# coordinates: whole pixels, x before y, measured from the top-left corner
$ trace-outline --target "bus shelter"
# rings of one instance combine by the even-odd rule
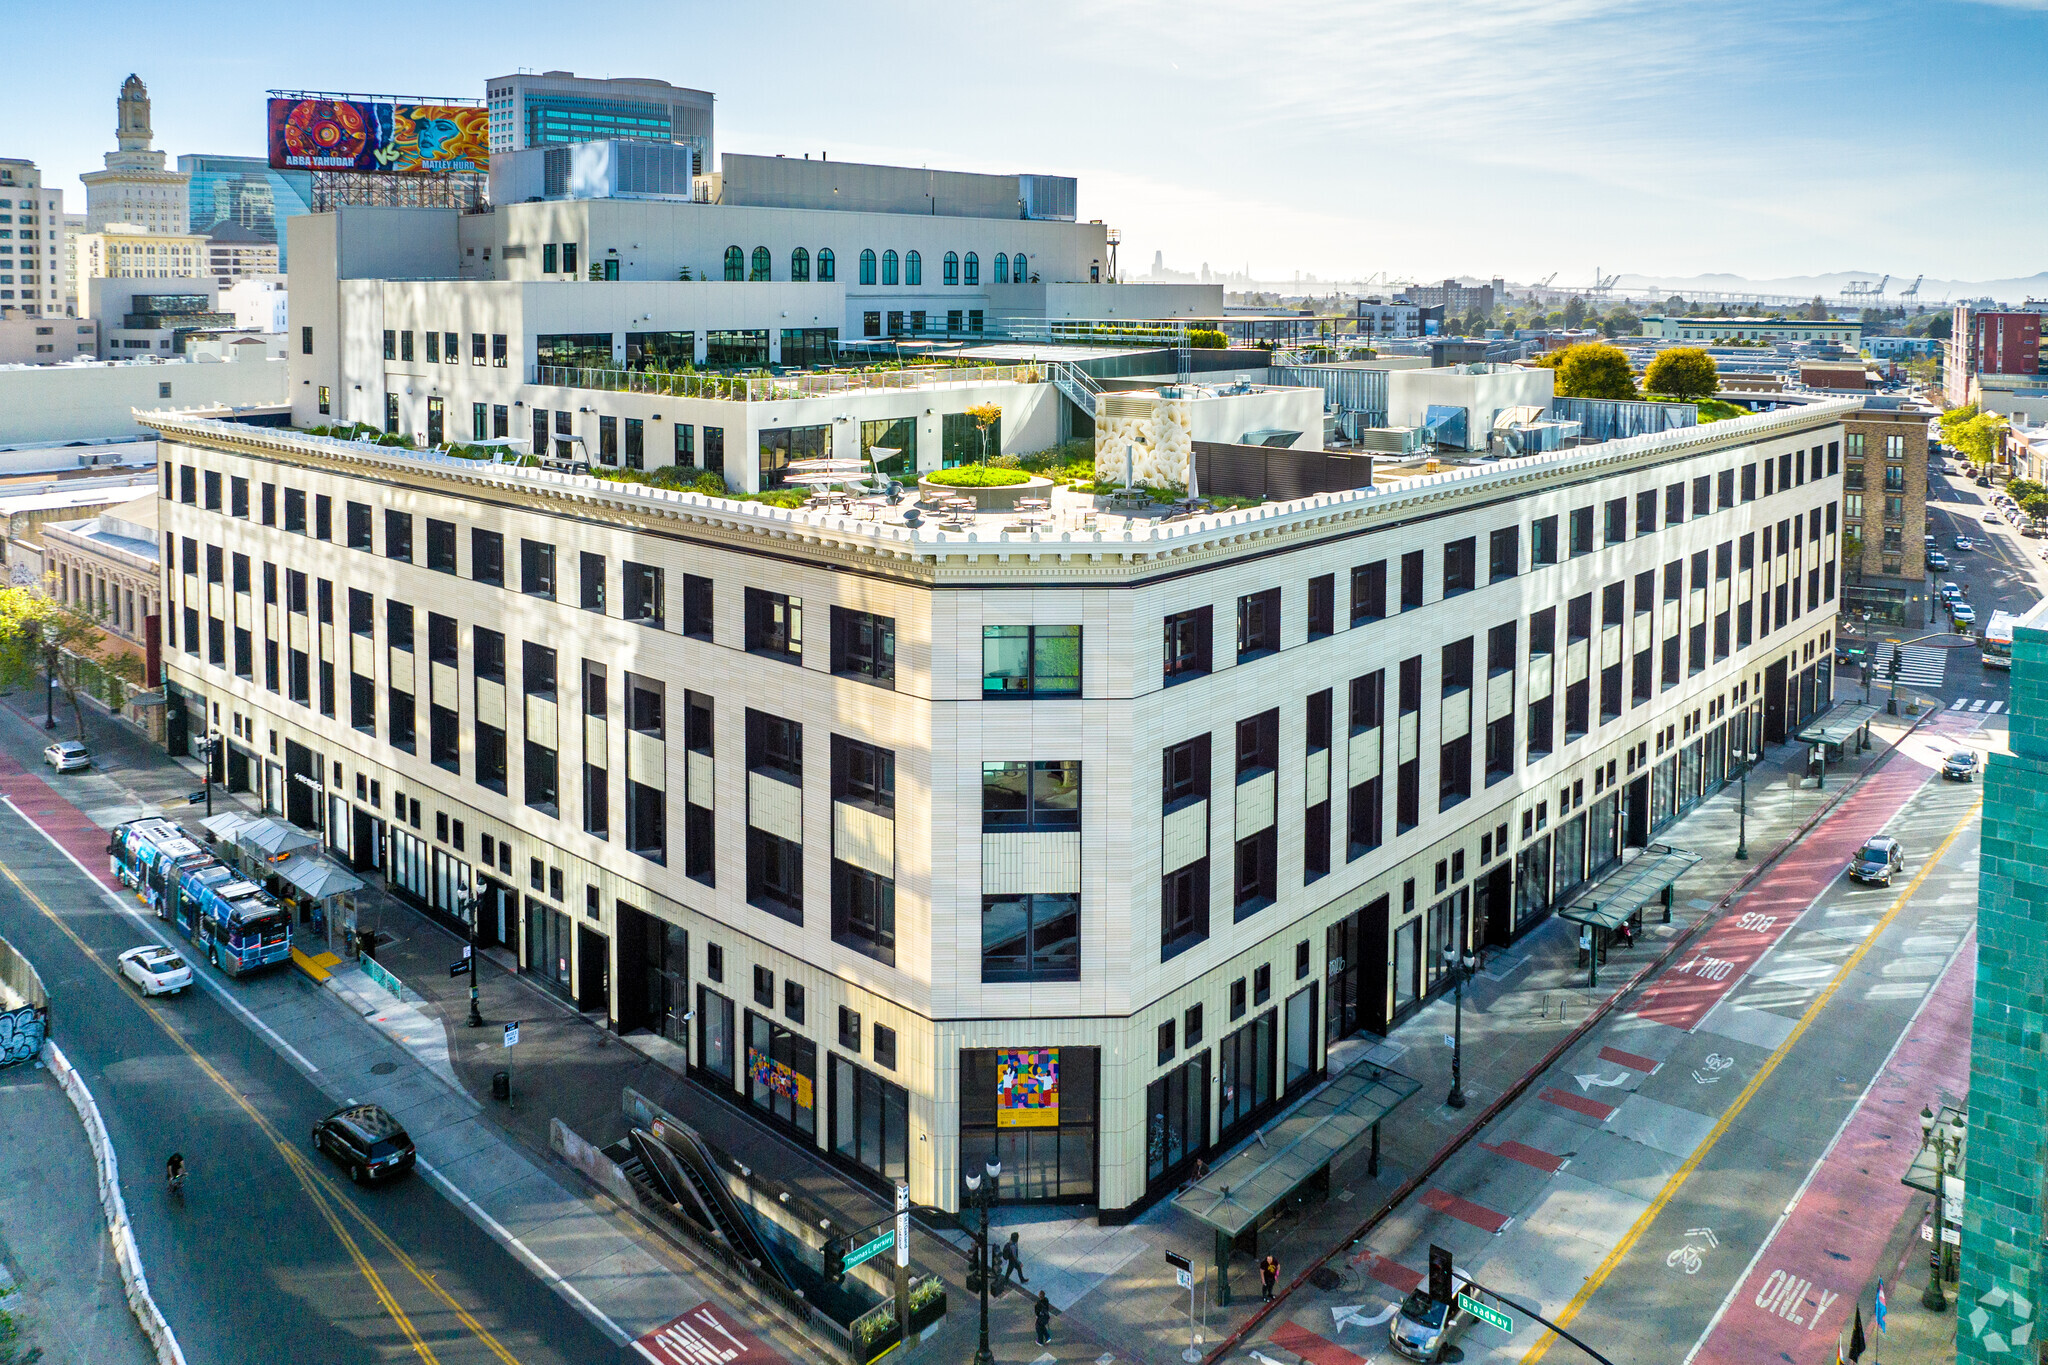
[[[1880,710],[1875,704],[1837,702],[1819,717],[1797,732],[1796,738],[1801,742],[1814,746],[1809,766],[1817,769],[1823,783],[1829,758],[1839,760],[1846,745],[1855,742],[1860,750],[1868,750],[1870,746],[1868,727]]]
[[[1588,987],[1597,985],[1597,966],[1605,959],[1610,938],[1625,926],[1640,932],[1643,909],[1653,902],[1661,904],[1663,921],[1669,923],[1674,882],[1701,859],[1702,855],[1663,844],[1651,844],[1589,886],[1559,912],[1560,917],[1582,927],[1582,965],[1588,966]]]
[[[1176,1196],[1172,1203],[1213,1230],[1218,1305],[1231,1303],[1227,1274],[1230,1257],[1243,1240],[1256,1255],[1258,1233],[1286,1206],[1326,1189],[1331,1163],[1356,1140],[1369,1135],[1372,1143],[1369,1172],[1378,1175],[1380,1122],[1421,1087],[1415,1079],[1362,1062],[1341,1073],[1300,1101],[1285,1115]]]
[[[338,927],[344,934],[357,928],[356,896],[366,885],[361,879],[318,851],[299,851],[266,870],[283,884],[281,899],[292,908],[300,924],[310,921],[314,934],[324,936],[330,952],[333,948]]]

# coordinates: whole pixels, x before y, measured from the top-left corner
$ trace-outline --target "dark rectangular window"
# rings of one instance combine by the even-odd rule
[[[504,635],[500,632],[479,626],[472,629],[474,650],[473,669],[478,680],[506,684],[506,652]]]
[[[747,829],[747,900],[749,904],[795,923],[802,923],[803,890],[802,885],[802,846],[749,825]]]
[[[276,484],[265,483],[261,485],[260,504],[260,522],[266,526],[274,526],[276,522]]]
[[[1489,582],[1497,582],[1517,576],[1520,571],[1519,554],[1519,526],[1512,526],[1494,530],[1490,536]]]
[[[204,510],[221,511],[223,490],[221,473],[209,470],[204,472],[203,484]]]
[[[1626,498],[1616,498],[1606,501],[1604,509],[1604,545],[1622,544],[1628,537],[1628,506]]]
[[[1442,561],[1442,597],[1447,598],[1472,590],[1475,586],[1475,540],[1469,537],[1444,544]]]
[[[622,616],[624,620],[658,629],[665,625],[665,600],[663,570],[655,566],[625,562],[621,565],[623,591]]]
[[[552,701],[557,694],[557,652],[552,648],[529,641],[522,643],[522,691],[524,695]]]
[[[1161,957],[1165,960],[1206,939],[1209,932],[1209,858],[1203,857],[1162,877],[1161,898]]]
[[[1237,607],[1237,659],[1241,662],[1279,651],[1280,643],[1280,619],[1281,595],[1278,587],[1239,597]]]
[[[857,677],[880,686],[893,688],[895,677],[894,666],[896,645],[893,618],[833,606],[831,610],[832,640],[832,672],[837,675]]]
[[[1553,515],[1537,519],[1531,523],[1531,568],[1552,565],[1558,562],[1558,517]]]
[[[1752,463],[1743,466],[1740,472],[1741,501],[1745,503],[1756,500],[1757,494],[1756,465]]]
[[[580,605],[582,609],[602,614],[606,611],[606,566],[604,556],[582,551],[579,555]]]
[[[179,501],[186,505],[197,505],[197,470],[195,466],[185,465],[179,467]]]
[[[1241,783],[1273,771],[1277,768],[1279,736],[1279,710],[1273,709],[1238,722],[1236,729],[1236,780]]]
[[[1307,595],[1308,617],[1308,639],[1315,639],[1334,634],[1334,574],[1323,574],[1309,580]]]
[[[1665,488],[1664,505],[1664,520],[1667,525],[1678,525],[1686,519],[1686,492],[1684,482],[1670,484]]]
[[[324,541],[330,541],[332,537],[332,498],[326,494],[316,495],[314,502],[314,538]]]
[[[454,523],[428,518],[427,523],[427,568],[452,575],[458,572],[456,527]]]
[[[552,544],[521,539],[521,592],[552,600],[556,593],[555,563],[556,547]]]
[[[1194,802],[1207,799],[1210,792],[1210,736],[1204,734],[1163,749],[1162,808],[1167,814]]]
[[[229,509],[232,516],[246,519],[249,515],[249,481],[246,477],[234,476],[230,478],[230,500]]]
[[[396,601],[387,601],[387,641],[391,649],[413,652],[414,647],[414,609],[408,604]]]
[[[1387,563],[1383,560],[1355,567],[1351,572],[1351,624],[1355,626],[1382,619],[1386,616]]]
[[[1167,684],[1208,674],[1212,670],[1211,631],[1213,608],[1204,607],[1164,617],[1164,679]]]
[[[413,556],[413,518],[411,514],[387,509],[385,516],[385,557],[410,563]]]
[[[1075,981],[1080,979],[1079,894],[1017,893],[982,897],[982,982],[1049,981]]]
[[[1031,830],[1071,830],[1080,828],[1080,795],[1081,763],[1076,760],[984,762],[982,766],[982,825],[984,832]]]
[[[307,527],[305,494],[303,490],[287,487],[284,491],[284,512],[283,529],[289,533],[305,534]]]
[[[1277,825],[1268,827],[1236,841],[1234,853],[1233,906],[1234,920],[1244,920],[1277,900]]]
[[[372,509],[366,504],[350,501],[345,505],[345,523],[348,548],[367,551],[372,550]]]
[[[504,585],[504,564],[503,535],[498,532],[472,528],[471,539],[471,578],[476,582],[497,586]]]
[[[1569,554],[1574,557],[1593,552],[1593,509],[1588,507],[1573,510],[1569,516]]]
[[[799,663],[802,655],[802,606],[800,598],[747,587],[744,598],[747,651]]]
[[[1635,513],[1635,533],[1638,537],[1653,534],[1658,528],[1658,503],[1657,492],[1653,489],[1640,491],[1636,494]]]
[[[1401,561],[1401,609],[1405,611],[1418,608],[1423,605],[1424,581],[1424,553],[1418,550],[1404,554]]]
[[[1716,476],[1716,497],[1717,509],[1724,510],[1735,506],[1735,472],[1732,468],[1718,472]]]
[[[684,577],[684,618],[683,633],[687,636],[708,641],[713,638],[713,586],[711,578],[687,573]]]
[[[1692,481],[1691,514],[1695,518],[1709,515],[1712,510],[1712,498],[1711,475],[1698,475]]]

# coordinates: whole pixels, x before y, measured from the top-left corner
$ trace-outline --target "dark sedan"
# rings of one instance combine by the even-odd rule
[[[386,1111],[376,1104],[359,1104],[340,1109],[319,1121],[312,1130],[312,1143],[340,1163],[358,1184],[394,1177],[411,1170],[416,1161],[415,1146],[403,1127]]]

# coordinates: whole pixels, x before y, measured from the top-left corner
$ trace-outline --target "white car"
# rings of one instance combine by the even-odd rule
[[[45,762],[51,765],[56,772],[62,772],[91,767],[91,754],[85,744],[75,741],[61,741],[46,747],[43,754]]]
[[[193,978],[191,968],[177,952],[161,945],[150,944],[128,950],[119,956],[120,972],[146,996],[174,993],[190,986]]]

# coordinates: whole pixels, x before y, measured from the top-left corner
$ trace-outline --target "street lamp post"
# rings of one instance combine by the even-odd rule
[[[1739,825],[1738,846],[1734,854],[1735,859],[1746,861],[1749,857],[1746,845],[1746,794],[1747,774],[1752,765],[1753,751],[1746,748],[1740,755],[1739,792]]]
[[[992,1270],[989,1242],[989,1212],[999,1197],[1000,1161],[985,1163],[986,1176],[970,1174],[965,1177],[969,1202],[979,1212],[979,1231],[976,1241],[975,1262],[970,1271],[970,1287],[978,1292],[980,1314],[979,1339],[972,1365],[994,1365],[989,1337],[988,1318],[989,1293]]]
[[[1448,1107],[1460,1109],[1466,1106],[1467,1098],[1462,1087],[1461,1065],[1462,1043],[1462,992],[1464,983],[1476,965],[1476,958],[1465,954],[1460,947],[1455,946],[1442,949],[1442,959],[1453,975],[1454,987],[1454,1044],[1451,1086],[1445,1102]]]
[[[54,630],[46,628],[44,636],[46,671],[45,689],[46,701],[46,730],[54,730],[56,726],[54,715],[54,694],[57,684],[57,671],[58,653]]]
[[[477,964],[478,950],[476,920],[480,898],[475,888],[464,888],[459,902],[468,927],[467,961],[469,980],[469,1011],[466,1026],[473,1028],[481,1027],[484,1022],[480,1010],[477,977]]]
[[[214,730],[202,744],[202,760],[203,764],[202,781],[207,817],[213,816],[213,804],[211,790],[213,782],[212,775],[216,756],[219,752],[222,739],[220,732]]]
[[[1943,1235],[1946,1231],[1946,1177],[1952,1160],[1960,1156],[1966,1121],[1960,1112],[1954,1113],[1948,1126],[1938,1124],[1933,1109],[1923,1107],[1920,1117],[1924,1148],[1931,1146],[1935,1154],[1936,1233],[1930,1259],[1930,1278],[1921,1300],[1923,1308],[1936,1313],[1946,1311],[1949,1305],[1943,1290],[1947,1245]]]

